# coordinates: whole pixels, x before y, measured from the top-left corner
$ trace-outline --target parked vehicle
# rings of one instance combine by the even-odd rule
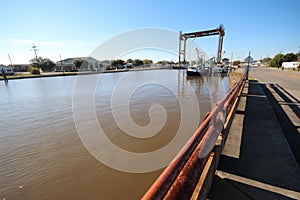
[[[281,67],[283,68],[281,69],[291,69],[295,70],[299,67],[297,66],[300,66],[300,62],[295,62],[297,61],[293,62],[283,62]]]

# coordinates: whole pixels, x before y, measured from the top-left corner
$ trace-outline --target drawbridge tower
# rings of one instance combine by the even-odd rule
[[[208,36],[219,35],[218,49],[217,56],[217,63],[219,63],[221,62],[222,52],[223,38],[225,35],[225,30],[223,25],[221,24],[218,28],[210,30],[201,31],[189,33],[182,33],[180,30],[179,43],[179,66],[186,63],[186,43],[187,39],[192,38],[203,37]]]

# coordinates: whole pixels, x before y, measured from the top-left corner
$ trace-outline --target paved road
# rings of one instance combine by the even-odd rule
[[[300,100],[300,71],[281,70],[279,69],[269,68],[263,67],[265,68],[258,67],[254,68],[253,66],[250,71],[250,77],[254,77],[260,81],[271,84],[277,84],[286,90],[294,96],[299,100]]]
[[[250,76],[257,79],[265,84],[264,90],[269,100],[274,112],[283,131],[287,139],[297,161],[299,166],[300,166],[300,106],[300,71],[281,70],[269,68],[252,68],[251,71]]]
[[[254,199],[300,199],[300,101],[300,72],[294,71],[285,71],[268,68],[252,68],[249,76],[249,80],[244,89],[235,115],[232,123],[214,180],[208,198],[212,200],[227,199],[251,200]]]

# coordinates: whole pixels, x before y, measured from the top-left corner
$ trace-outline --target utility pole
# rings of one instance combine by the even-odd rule
[[[222,57],[225,58],[226,51],[224,49],[223,53],[220,58],[220,63],[222,61]]]
[[[248,61],[247,65],[248,63],[247,68],[247,75],[246,79],[248,79],[248,75],[250,68],[250,61],[251,55],[251,51],[249,51]]]
[[[60,56],[61,67],[63,72],[63,77],[65,74],[64,73],[64,69],[63,62],[61,57],[61,53],[59,56]]]
[[[280,68],[281,56],[278,60],[278,64],[277,68],[279,69]],[[279,54],[282,55],[283,49],[281,49]],[[283,68],[282,67],[282,69],[283,69]]]
[[[231,52],[231,67],[233,67],[233,52]]]
[[[249,51],[248,60],[248,64],[247,62],[248,68],[250,64],[251,52],[251,51]]]
[[[37,62],[37,51],[38,51],[40,50],[36,48],[38,47],[33,43],[32,49],[30,50],[34,51],[36,60]]]

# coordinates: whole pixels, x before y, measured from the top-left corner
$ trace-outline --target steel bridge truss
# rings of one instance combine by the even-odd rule
[[[202,31],[189,33],[182,33],[180,30],[179,43],[179,66],[181,66],[181,64],[186,64],[186,43],[187,39],[192,38],[203,37],[208,36],[219,35],[219,39],[217,57],[217,63],[219,63],[221,62],[222,52],[223,38],[225,35],[225,30],[223,25],[222,24],[217,28],[215,29]]]

